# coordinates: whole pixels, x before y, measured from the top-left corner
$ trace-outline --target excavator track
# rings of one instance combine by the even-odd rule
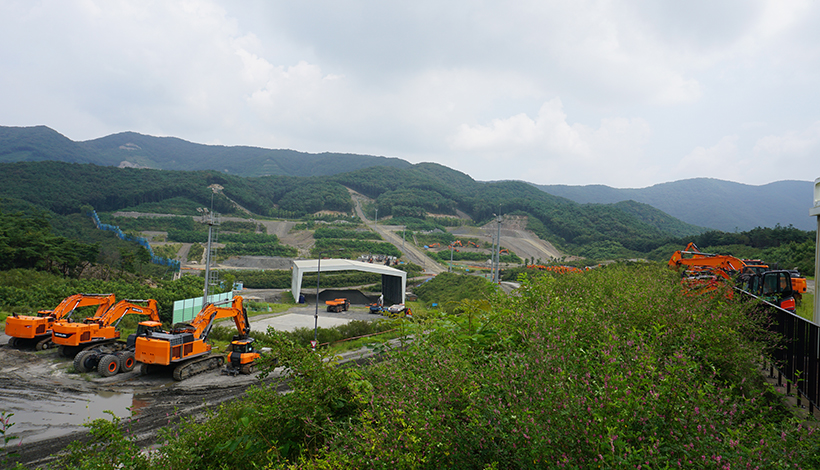
[[[184,380],[192,376],[211,370],[220,369],[224,363],[224,357],[220,355],[209,355],[204,357],[198,358],[175,367],[173,374],[173,378],[178,381]]]
[[[52,342],[52,338],[50,336],[37,342],[35,349],[39,351],[45,350],[53,347],[56,345]]]

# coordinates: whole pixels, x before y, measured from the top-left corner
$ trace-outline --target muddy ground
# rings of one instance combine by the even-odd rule
[[[141,447],[149,447],[157,441],[157,430],[188,416],[201,416],[205,410],[216,408],[220,404],[242,396],[247,388],[261,383],[256,374],[235,376],[221,375],[219,371],[208,372],[176,383],[169,373],[143,376],[136,371],[105,378],[95,373],[74,374],[72,361],[58,356],[56,349],[36,352],[32,349],[15,349],[7,346],[8,336],[0,335],[0,410],[14,413],[9,434],[20,438],[9,443],[9,447],[19,453],[17,460],[29,468],[41,467],[54,460],[54,455],[64,450],[71,442],[87,440],[89,435],[82,423],[99,418],[112,419],[104,410],[110,410],[123,419],[134,413],[130,426]],[[376,320],[379,316],[369,315],[366,307],[357,307],[352,312],[336,313],[320,312],[320,318],[329,320],[350,319]],[[364,349],[343,354],[342,362],[361,361],[370,355],[370,350]],[[304,306],[295,308],[282,316],[306,316],[312,320],[315,307]],[[275,315],[253,317],[252,321],[263,321],[269,323],[276,320]],[[277,370],[267,381],[272,381],[281,371]]]

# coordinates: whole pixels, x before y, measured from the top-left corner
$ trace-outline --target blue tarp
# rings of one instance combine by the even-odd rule
[[[156,256],[153,251],[148,240],[143,237],[137,237],[125,234],[119,227],[101,223],[96,211],[92,210],[89,214],[92,218],[97,228],[102,230],[113,231],[119,238],[123,240],[136,242],[148,250],[152,263],[171,267],[176,271],[181,270],[181,265],[179,261],[163,257]]]

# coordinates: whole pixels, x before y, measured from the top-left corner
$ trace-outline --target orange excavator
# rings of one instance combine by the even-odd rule
[[[171,331],[162,331],[160,322],[150,321],[141,322],[137,331],[135,354],[137,361],[141,363],[141,374],[147,374],[159,368],[173,368],[173,379],[180,381],[197,374],[222,367],[225,359],[222,355],[211,354],[212,345],[207,340],[214,323],[217,319],[232,318],[239,334],[233,338],[234,343],[249,339],[250,326],[246,310],[243,306],[242,296],[235,296],[228,307],[222,307],[230,301],[207,305],[188,323],[177,323]],[[258,353],[241,353],[238,364],[240,368],[251,363],[258,357]]]
[[[45,310],[39,311],[37,316],[21,315],[14,314],[6,318],[5,325],[5,334],[10,336],[9,347],[19,347],[28,344],[34,344],[36,350],[44,350],[54,346],[52,339],[52,328],[55,322],[60,321],[71,316],[75,309],[88,306],[99,305],[95,314],[100,315],[113,305],[115,301],[115,294],[75,294],[66,298],[53,310]]]
[[[153,320],[159,321],[157,302],[152,299],[147,300],[123,300],[101,313],[99,311],[92,317],[85,318],[82,322],[58,321],[52,327],[52,341],[58,345],[59,354],[64,357],[75,358],[79,352],[92,346],[111,345],[117,342],[121,334],[118,328],[120,323],[125,316],[130,314],[147,315]],[[125,347],[121,344],[114,349],[122,349]]]
[[[731,281],[744,272],[745,264],[741,259],[728,255],[720,255],[701,252],[694,243],[690,242],[684,250],[675,251],[668,262],[668,266],[681,272],[682,283],[690,290],[702,292],[709,292],[719,288],[726,281]]]
[[[74,357],[73,364],[76,372],[83,373],[96,370],[99,374],[108,377],[112,376],[120,372],[129,372],[134,369],[136,363],[134,355],[134,343],[136,335],[131,333],[125,342],[113,340],[94,343],[90,346],[78,346],[82,348]],[[124,300],[119,302],[106,313],[111,318],[118,318],[117,323],[127,314],[137,314],[148,315],[152,320],[159,321],[159,316],[157,302],[152,299],[147,300]],[[146,306],[139,306],[132,302],[146,303]]]
[[[692,291],[710,292],[728,281],[761,298],[782,308],[793,312],[799,293],[793,289],[794,281],[791,271],[777,270],[768,270],[768,266],[757,260],[749,260],[752,264],[747,264],[745,261],[729,255],[720,255],[701,252],[694,243],[689,243],[685,250],[674,252],[668,263],[669,267],[678,270],[682,267],[682,283]],[[728,296],[732,298],[732,291],[728,291]]]
[[[667,264],[670,268],[677,269],[683,267],[686,274],[719,276],[725,279],[730,279],[733,275],[741,273],[747,265],[742,260],[730,255],[720,255],[700,252],[694,244],[690,243],[685,250],[675,251]]]

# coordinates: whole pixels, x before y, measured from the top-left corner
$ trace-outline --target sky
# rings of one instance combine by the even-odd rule
[[[414,163],[435,162],[463,172],[480,181],[520,179],[537,184],[602,185],[634,189],[687,178],[708,177],[756,185],[782,180],[814,181],[820,174],[820,4],[811,0],[629,0],[437,1],[187,0],[0,0],[0,126],[45,125],[78,142],[126,131],[179,138],[198,143],[292,149],[305,152],[341,152],[398,157]]]

